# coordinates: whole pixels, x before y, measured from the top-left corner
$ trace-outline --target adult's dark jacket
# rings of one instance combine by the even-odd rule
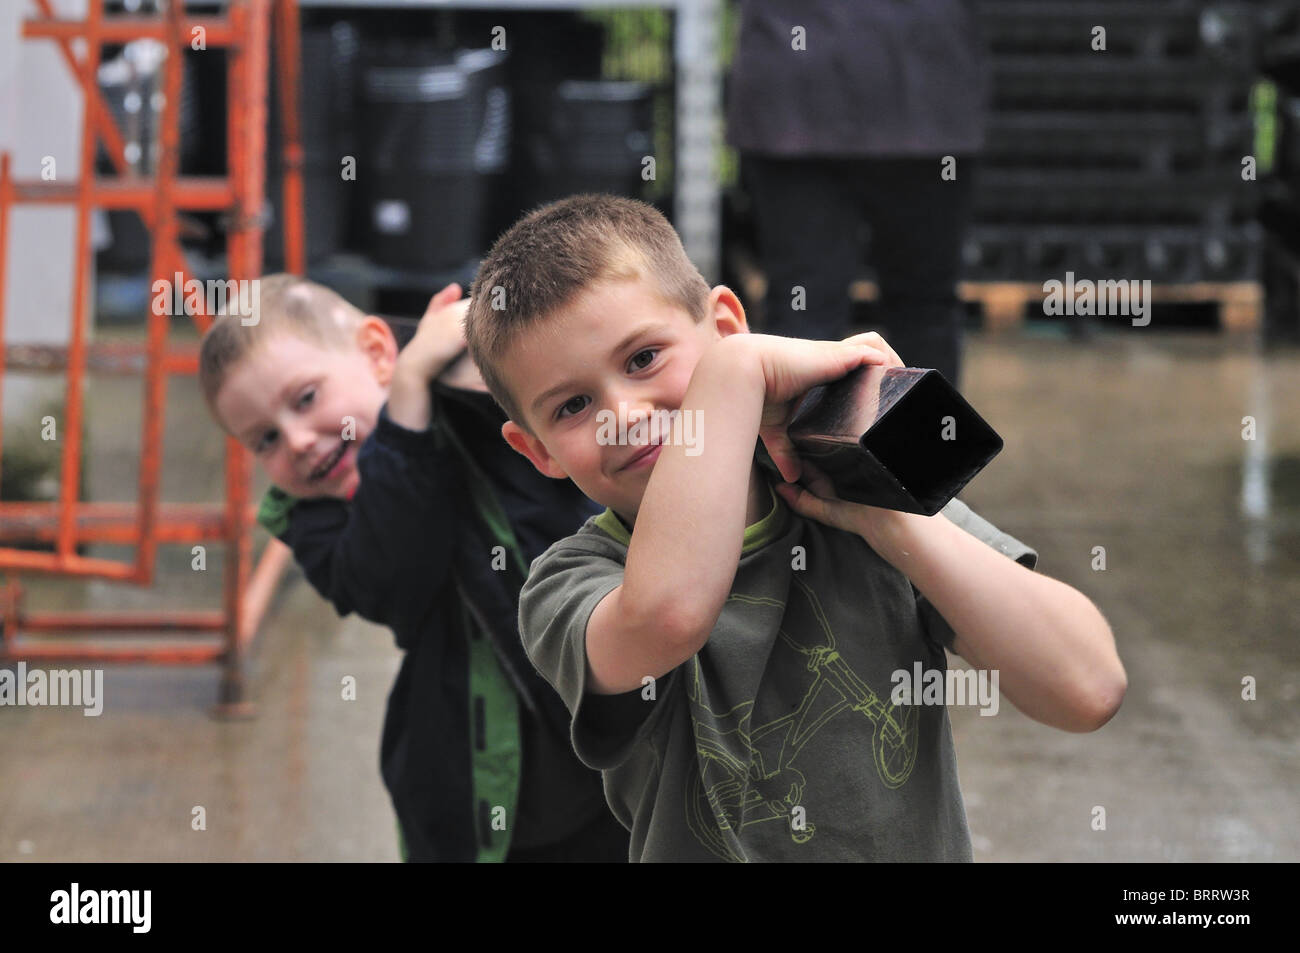
[[[727,114],[727,138],[738,150],[776,157],[837,157],[962,155],[977,153],[983,146],[990,82],[973,0],[741,0],[737,49],[730,77]]]

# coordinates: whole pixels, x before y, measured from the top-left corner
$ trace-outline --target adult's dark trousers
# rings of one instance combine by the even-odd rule
[[[763,266],[768,280],[763,331],[771,334],[837,341],[853,331],[849,284],[862,273],[864,222],[870,229],[871,258],[879,283],[884,337],[908,366],[937,368],[954,386],[959,384],[964,313],[956,294],[963,236],[969,219],[973,160],[958,156],[955,180],[941,178],[942,158],[775,158],[745,152],[742,163],[745,184],[754,204]]]

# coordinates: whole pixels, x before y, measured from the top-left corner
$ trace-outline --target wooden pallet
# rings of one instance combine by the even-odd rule
[[[1242,281],[1238,282],[1203,282],[1180,284],[1153,284],[1150,290],[1154,304],[1218,304],[1220,311],[1220,326],[1225,332],[1250,332],[1259,326],[1263,311],[1263,289],[1258,282]],[[963,282],[958,284],[958,294],[963,301],[980,303],[984,318],[984,329],[997,332],[1020,327],[1030,307],[1040,308],[1045,296],[1042,283],[1016,282]],[[858,281],[851,285],[850,294],[854,301],[875,301],[879,290],[873,281]]]
[[[1221,330],[1234,333],[1254,331],[1261,323],[1264,304],[1263,288],[1259,282],[1241,281],[1237,282],[1202,282],[1178,284],[1153,284],[1150,292],[1155,304],[1186,303],[1219,305]],[[960,282],[957,292],[962,301],[979,303],[982,309],[985,330],[998,332],[1019,327],[1024,323],[1029,307],[1040,308],[1045,296],[1042,283],[1020,282]],[[760,302],[766,293],[766,277],[755,261],[746,254],[734,252],[729,261],[740,280],[742,298],[748,302]],[[876,282],[861,280],[850,284],[850,297],[855,301],[875,301],[879,295]]]

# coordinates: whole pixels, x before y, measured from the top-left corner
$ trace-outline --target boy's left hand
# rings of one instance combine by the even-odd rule
[[[451,283],[432,297],[413,337],[398,357],[398,370],[426,385],[465,348],[464,320],[469,304],[469,299],[461,299],[462,290],[459,284]]]
[[[432,411],[429,384],[465,347],[463,322],[470,299],[462,299],[460,284],[452,283],[433,296],[413,338],[399,354],[394,369],[387,404],[390,419],[400,426],[413,431],[422,431],[429,426]]]

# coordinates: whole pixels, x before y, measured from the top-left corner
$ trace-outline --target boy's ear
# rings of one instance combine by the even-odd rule
[[[744,308],[736,294],[727,286],[719,285],[711,289],[707,306],[708,319],[712,321],[720,336],[728,336],[735,333],[749,333]]]
[[[569,475],[550,455],[540,440],[530,434],[510,419],[502,425],[502,436],[512,448],[527,458],[540,473],[555,479],[564,479]]]
[[[399,349],[395,337],[388,323],[378,317],[368,316],[361,320],[356,331],[357,346],[368,359],[374,372],[377,382],[383,387],[390,387]]]

